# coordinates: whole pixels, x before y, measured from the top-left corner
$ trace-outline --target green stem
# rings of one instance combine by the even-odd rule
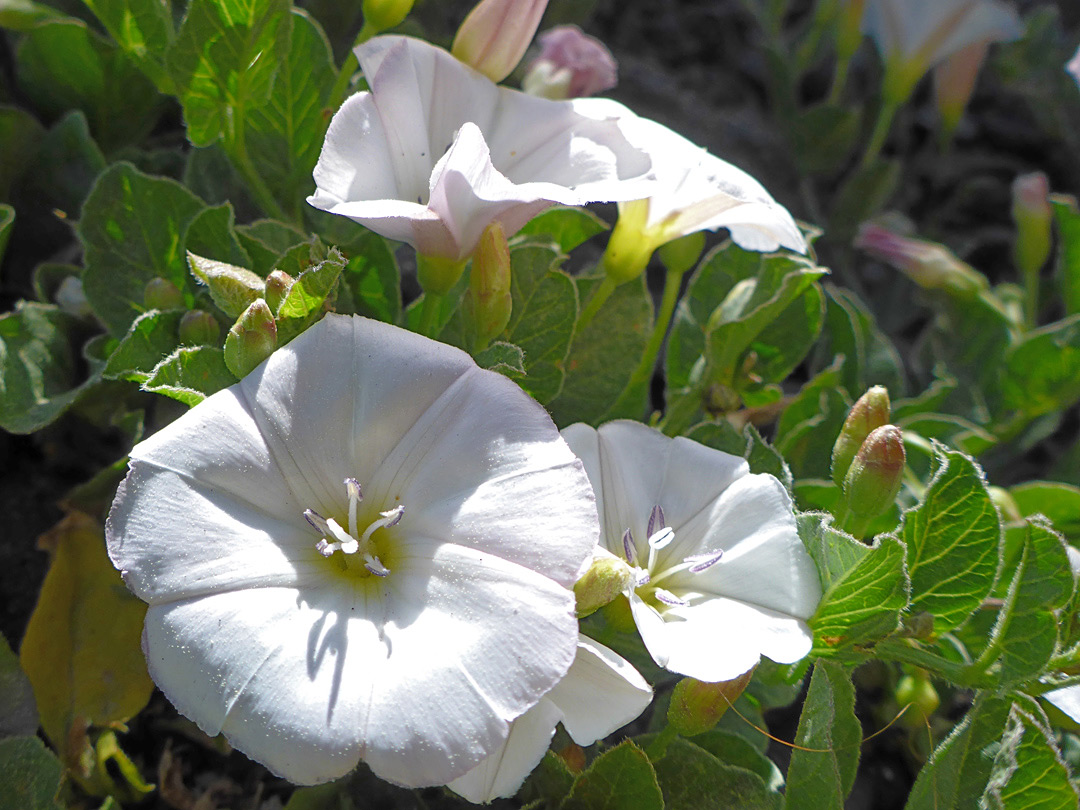
[[[693,422],[695,416],[702,407],[704,391],[704,386],[698,384],[692,389],[668,404],[664,416],[656,426],[666,435],[671,436],[678,436],[685,432]]]
[[[576,331],[579,336],[584,331],[617,287],[616,283],[609,277],[605,276],[586,304],[578,320]]]
[[[882,102],[875,124],[860,164],[861,168],[866,168],[876,160],[882,148],[889,133],[895,115],[899,109],[899,104],[886,98]]]
[[[355,54],[355,49],[366,42],[378,33],[365,22],[357,36],[338,74],[328,97],[328,107],[335,112],[341,105],[347,95],[352,77],[360,65]]]
[[[899,639],[886,639],[873,647],[873,653],[880,659],[910,664],[938,674],[957,685],[976,688],[993,686],[993,680],[983,672],[975,670],[974,666],[950,660]]]
[[[427,337],[434,338],[437,332],[439,315],[443,298],[440,294],[425,292],[421,306],[421,312],[419,333]]]
[[[1024,301],[1024,317],[1025,325],[1028,330],[1034,329],[1037,324],[1040,281],[1040,268],[1024,266],[1023,271],[1025,292]]]
[[[850,53],[845,55],[838,55],[836,62],[831,88],[826,102],[832,106],[840,103],[843,91],[846,86],[849,69],[852,56]]]
[[[653,330],[641,360],[631,377],[628,388],[632,389],[649,381],[655,369],[657,359],[673,315],[678,298],[683,272],[668,270],[662,295]]]
[[[255,170],[247,150],[244,125],[245,113],[244,109],[237,109],[235,117],[235,129],[229,141],[231,156],[258,204],[271,218],[300,225],[298,217],[288,216],[262,178],[261,174]]]

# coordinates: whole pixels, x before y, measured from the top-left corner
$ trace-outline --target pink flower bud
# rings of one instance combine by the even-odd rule
[[[917,284],[925,289],[941,290],[960,297],[973,296],[989,287],[985,278],[943,246],[937,243],[906,237],[875,224],[865,223],[861,227],[854,243],[855,247],[866,251],[903,272]]]
[[[885,512],[894,502],[900,488],[906,457],[902,432],[897,426],[886,425],[871,431],[852,461],[844,481],[844,490],[849,512],[860,518],[871,519]]]
[[[452,47],[452,55],[496,82],[504,80],[519,63],[535,34],[547,5],[547,0],[482,0],[468,15],[457,32]]]
[[[840,485],[845,477],[854,457],[870,433],[877,428],[887,424],[890,417],[890,402],[887,389],[881,386],[872,386],[853,406],[834,445],[832,457],[832,475],[835,482]]]
[[[1012,215],[1017,231],[1015,247],[1015,260],[1020,270],[1025,273],[1038,273],[1049,257],[1051,249],[1051,226],[1053,214],[1048,198],[1050,189],[1047,176],[1040,172],[1017,176],[1012,186]]]
[[[528,93],[554,99],[566,99],[594,95],[614,87],[617,82],[617,63],[608,48],[596,38],[587,35],[574,25],[564,25],[550,29],[540,36],[541,53],[530,65],[523,82],[523,89]]]
[[[979,70],[985,61],[991,40],[985,39],[967,45],[947,58],[936,66],[933,73],[936,102],[943,131],[951,135],[955,130],[972,95]]]

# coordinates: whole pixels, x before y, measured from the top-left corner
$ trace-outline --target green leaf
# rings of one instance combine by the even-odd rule
[[[529,802],[541,802],[544,807],[558,807],[562,801],[569,793],[573,785],[575,778],[563,759],[548,749],[539,764],[528,777],[518,795],[520,799]]]
[[[570,793],[562,805],[560,810],[664,810],[665,806],[653,767],[643,750],[628,740],[601,754],[576,780]]]
[[[760,436],[759,432],[751,424],[747,424],[741,432],[724,419],[718,422],[705,422],[697,425],[685,434],[687,437],[718,450],[743,457],[747,460],[752,473],[763,473],[770,474],[779,479],[790,492],[792,484],[791,473],[780,454]]]
[[[1080,546],[1080,487],[1062,483],[1046,481],[1033,481],[1013,487],[1009,491],[1023,516],[1027,517],[1037,514],[1042,514],[1052,522],[1055,530],[1063,534],[1070,543]]]
[[[61,12],[42,3],[33,2],[33,0],[0,0],[0,28],[16,31],[26,31],[37,26],[42,23],[58,19],[64,16]]]
[[[107,150],[140,141],[152,128],[157,118],[162,100],[155,88],[115,45],[92,31],[79,20],[65,18],[42,24],[28,31],[18,51],[19,79],[24,90],[34,101],[36,107],[50,115],[58,116],[74,108],[84,111],[97,141]]]
[[[108,359],[103,374],[106,379],[120,379],[141,382],[148,380],[159,363],[179,346],[178,329],[184,311],[175,310],[165,311],[151,310],[140,315],[132,324],[128,332]]]
[[[1009,714],[1011,704],[1007,701],[980,692],[968,713],[947,738],[937,747],[928,763],[921,769],[904,810],[982,810],[983,806],[980,801],[990,776],[1004,726]]]
[[[9,205],[0,203],[0,260],[2,260],[4,254],[12,231],[15,218],[15,210]]]
[[[197,404],[211,394],[230,386],[237,381],[235,376],[229,371],[225,363],[223,350],[215,347],[202,346],[198,347],[181,347],[160,363],[142,386],[144,390],[164,395],[191,406]]]
[[[703,749],[724,763],[748,770],[758,775],[770,790],[779,789],[784,783],[784,778],[774,763],[753,744],[743,737],[724,730],[714,729],[710,731],[695,735],[692,740],[693,744]],[[759,671],[755,671],[751,687],[759,678]],[[800,687],[797,683],[793,688],[796,692],[792,699],[797,696]],[[763,664],[769,659],[763,659]]]
[[[251,262],[234,229],[235,215],[231,203],[227,202],[202,210],[192,221],[185,235],[185,251],[202,256],[211,256],[217,261],[229,263],[244,268],[248,267]]]
[[[670,744],[664,757],[654,763],[657,778],[663,793],[663,807],[667,810],[702,810],[706,808],[738,808],[742,810],[778,810],[782,805],[782,797],[777,793],[769,790],[761,776],[751,770],[726,763],[693,742],[677,738]]]
[[[766,383],[784,381],[805,358],[821,329],[825,308],[825,299],[820,287],[814,285],[809,287],[780,312],[773,322],[762,330],[750,344],[750,350],[758,358],[748,370]]]
[[[201,282],[208,287],[215,305],[228,316],[234,319],[240,316],[250,304],[263,295],[264,289],[264,280],[245,268],[196,255],[188,251],[188,261],[192,274]]]
[[[548,406],[556,423],[561,426],[580,421],[595,425],[615,417],[611,410],[625,390],[646,346],[652,328],[653,306],[645,284],[645,278],[618,286],[588,326],[575,334],[565,365],[566,375],[562,391]],[[579,277],[574,279],[577,288],[579,301],[584,302],[600,282],[600,277]]]
[[[251,269],[264,278],[274,267],[282,255],[292,248],[308,240],[308,236],[291,225],[274,220],[262,219],[247,225],[236,226],[235,231],[242,247],[251,259]]]
[[[165,67],[165,56],[174,36],[171,7],[165,3],[140,0],[83,0],[99,20],[117,44],[162,93],[174,94],[174,87]]]
[[[402,306],[401,295],[400,272],[393,251],[385,238],[365,229],[358,239],[354,240],[346,253],[349,258],[342,277],[351,292],[357,313],[390,323],[396,323],[400,320]]]
[[[565,376],[565,368],[578,312],[578,301],[573,279],[556,268],[564,257],[548,245],[524,243],[511,249],[511,288],[512,308],[511,317],[504,334],[506,341],[520,347],[524,354],[525,377],[518,383],[543,405],[557,397],[562,389]]]
[[[1012,706],[986,792],[984,805],[999,810],[1074,810],[1080,803],[1080,796],[1069,778],[1069,771],[1041,711],[1034,705],[1029,713],[1017,703]]]
[[[328,122],[325,112],[327,94],[336,76],[329,44],[321,28],[306,12],[294,8],[292,12],[292,29],[288,52],[281,63],[267,101],[251,108],[248,121],[247,148],[252,164],[277,199],[299,219],[300,207],[313,186],[312,173],[318,158]]]
[[[1080,313],[1061,321],[1029,333],[1006,354],[1002,388],[1006,407],[1021,411],[1030,418],[1067,408],[1080,399]]]
[[[39,148],[40,142],[44,134],[44,129],[34,116],[23,110],[12,107],[0,107],[0,146],[3,150],[3,158],[0,162],[0,200],[10,200],[12,185],[26,172]]]
[[[77,387],[78,356],[71,342],[76,323],[73,317],[51,305],[28,302],[18,302],[14,311],[0,315],[0,427],[10,432],[23,434],[34,432],[57,418],[100,378],[100,372],[92,372],[89,378]]]
[[[1071,316],[1080,313],[1080,210],[1074,197],[1058,196],[1051,199],[1058,228],[1059,242],[1056,270],[1064,301],[1066,313]]]
[[[521,348],[513,344],[499,341],[492,344],[474,357],[478,365],[484,368],[496,371],[516,380],[525,375],[524,354]]]
[[[854,644],[865,643],[882,638],[899,628],[901,612],[907,607],[909,582],[905,566],[905,548],[895,537],[879,536],[873,546],[868,546],[831,527],[822,515],[806,514],[798,517],[799,533],[822,578],[823,595],[816,612],[809,622],[814,632],[815,653],[822,656],[841,653]]]
[[[715,422],[704,422],[697,425],[686,433],[686,437],[712,448],[738,456],[744,456],[747,449],[747,437],[726,419]]]
[[[796,478],[830,478],[832,448],[842,428],[851,404],[841,391],[841,362],[840,358],[807,382],[784,410],[777,425],[776,446],[793,469]]]
[[[1038,520],[1029,520],[1020,557],[1016,564],[1009,589],[989,642],[990,646],[1000,650],[1000,680],[1003,686],[1013,686],[1041,674],[1055,651],[1058,634],[1058,618],[1054,610],[1061,607],[1072,597],[1075,582],[1064,542],[1048,527]]]
[[[594,236],[609,229],[609,225],[590,211],[580,208],[555,206],[535,217],[518,232],[518,237],[534,237],[531,241],[538,241],[534,238],[553,240],[562,253],[567,253]]]
[[[824,362],[831,365],[837,355],[843,355],[841,383],[851,398],[856,398],[873,385],[884,385],[894,399],[905,390],[903,364],[899,354],[887,336],[879,329],[873,316],[863,302],[852,291],[825,284],[827,299],[825,332],[818,351]]]
[[[833,203],[828,218],[830,237],[845,243],[850,240],[859,224],[869,219],[889,202],[899,185],[902,167],[901,160],[879,158],[867,165],[862,166],[843,183],[833,196]]]
[[[20,735],[32,735],[36,733],[39,723],[32,687],[26,675],[21,668],[17,655],[13,652],[6,639],[0,635],[0,739]]]
[[[908,549],[908,569],[911,580],[911,610],[926,611],[933,615],[935,633],[947,632],[963,622],[989,593],[994,583],[1001,540],[1001,527],[997,511],[988,493],[981,469],[968,457],[961,453],[937,447],[935,452],[938,468],[919,505],[904,513],[899,535]]]
[[[269,99],[277,70],[288,57],[289,32],[292,19],[287,0],[192,0],[173,46],[168,54],[168,65],[182,104],[188,137],[195,146],[207,146],[224,135],[228,148],[247,124],[249,112]]]
[[[76,110],[64,116],[41,138],[38,151],[23,184],[23,194],[37,196],[41,203],[64,212],[70,219],[79,220],[83,203],[101,172],[105,170],[107,162],[90,133],[88,122],[83,112]]]
[[[862,728],[854,713],[855,691],[847,671],[837,664],[820,660],[815,666],[801,716],[793,752],[787,776],[786,810],[813,810],[824,807],[842,807],[853,786],[862,742]]]
[[[0,793],[0,810],[58,810],[62,806],[56,800],[61,781],[62,767],[56,756],[46,748],[43,742],[35,736],[22,736],[0,740],[0,783],[5,787]]]
[[[323,310],[325,301],[336,285],[345,265],[345,258],[337,248],[330,248],[326,258],[303,270],[296,278],[276,312],[278,345],[281,346],[301,333],[317,319]]]
[[[908,433],[914,432],[926,439],[933,439],[966,453],[979,456],[997,443],[997,438],[991,433],[974,423],[962,417],[950,414],[921,413],[901,419],[894,418],[892,422]]]
[[[86,200],[78,230],[85,250],[84,291],[95,312],[116,337],[122,336],[139,313],[145,310],[143,303],[145,285],[154,277],[169,280],[194,301],[195,286],[188,273],[185,251],[185,237],[189,226],[205,208],[202,201],[176,182],[143,174],[129,164],[115,164],[103,173]]]
[[[828,173],[842,168],[855,145],[860,133],[860,114],[858,108],[823,102],[804,108],[797,115],[792,117],[786,134],[791,144],[791,153],[804,174],[815,174]]]

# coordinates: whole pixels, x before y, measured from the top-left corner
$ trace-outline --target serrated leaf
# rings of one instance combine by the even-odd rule
[[[693,736],[692,743],[716,757],[722,762],[748,770],[758,775],[769,790],[776,790],[784,784],[784,778],[774,763],[754,745],[744,737],[722,730],[715,729]],[[759,671],[755,671],[754,678],[749,689],[759,680]],[[800,689],[799,685],[795,685],[796,696]],[[763,664],[769,659],[762,659]]]
[[[562,805],[560,810],[664,810],[665,806],[653,767],[644,751],[632,742],[628,740],[603,753],[576,779],[571,791]]]
[[[1080,314],[1080,210],[1074,197],[1058,196],[1051,199],[1057,225],[1059,238],[1056,271],[1061,288],[1067,315]]]
[[[911,579],[911,610],[926,611],[934,616],[934,631],[939,634],[957,627],[977,608],[989,593],[995,580],[1001,537],[1001,528],[997,511],[988,493],[981,469],[965,454],[937,447],[935,451],[939,466],[919,505],[904,513],[902,525],[898,533],[908,550],[908,573]]]
[[[548,750],[539,764],[526,780],[518,797],[526,802],[540,802],[543,807],[558,807],[571,790],[575,777],[562,758]]]
[[[1034,705],[1029,712],[1015,702],[1011,709],[984,799],[986,806],[995,810],[1074,810],[1080,803],[1080,796],[1069,778],[1069,771],[1039,709]]]
[[[743,432],[747,439],[747,446],[744,456],[747,460],[752,471],[756,473],[769,473],[778,479],[790,493],[793,487],[793,481],[791,472],[785,460],[775,447],[765,441],[753,424],[747,424]]]
[[[286,59],[292,17],[287,0],[192,0],[175,41],[168,54],[168,67],[182,104],[188,137],[195,146],[207,146],[224,135],[227,144],[237,137],[237,128],[245,127],[250,110],[268,100],[279,65]]]
[[[0,810],[59,810],[62,806],[56,799],[60,786],[62,771],[61,763],[52,752],[48,750],[40,739],[35,736],[21,736],[0,740],[0,782],[4,787],[0,794]]]
[[[780,794],[769,790],[761,776],[751,770],[726,763],[693,742],[677,738],[670,744],[664,757],[654,763],[657,778],[663,793],[663,807],[667,810],[701,810],[705,808],[732,807],[741,810],[778,810],[783,805]]]
[[[820,287],[814,285],[808,287],[779,313],[772,323],[759,332],[748,348],[758,357],[749,370],[764,382],[782,382],[805,358],[821,330],[825,309],[825,299]]]
[[[247,225],[237,226],[235,230],[239,242],[251,259],[251,269],[263,278],[271,271],[282,255],[292,248],[308,240],[308,236],[291,225],[276,220],[262,219]]]
[[[878,537],[873,546],[868,546],[829,526],[820,515],[807,514],[798,517],[799,533],[822,578],[823,595],[817,610],[809,623],[814,632],[815,652],[822,656],[835,654],[853,645],[879,639],[898,629],[901,612],[907,607],[909,580],[904,566],[905,556],[903,544],[894,537]]]
[[[548,245],[526,243],[514,246],[511,252],[511,286],[512,312],[504,334],[506,341],[520,347],[524,353],[525,377],[519,381],[522,387],[543,405],[559,395],[565,378],[565,367],[578,313],[578,300],[573,280],[557,268],[563,257]]]
[[[930,760],[921,770],[905,806],[905,810],[980,810],[980,801],[991,774],[995,755],[1010,708],[1009,702],[986,694],[980,694],[966,716],[934,751]]]
[[[357,313],[390,323],[398,323],[402,311],[400,272],[393,251],[385,238],[373,232],[364,230],[358,238],[353,240],[347,253],[349,257],[342,277],[351,292]]]
[[[112,166],[102,174],[85,202],[78,231],[85,250],[83,280],[84,291],[94,311],[116,337],[124,335],[135,317],[146,309],[143,303],[145,285],[158,276],[170,281],[194,301],[195,286],[188,273],[185,251],[185,236],[190,224],[205,208],[204,203],[175,181],[143,174],[129,164],[119,163]]]
[[[653,307],[643,277],[618,287],[585,329],[576,331],[566,363],[566,376],[561,394],[547,406],[556,423],[562,426],[579,421],[595,425],[614,417],[610,412],[624,391],[643,353],[652,329]],[[574,278],[578,293],[578,300],[584,303],[600,281],[599,277]]]
[[[171,79],[167,74],[164,57],[174,35],[170,4],[153,0],[84,0],[114,40],[127,55],[157,87],[161,92],[173,94],[174,89]]]
[[[590,211],[582,208],[555,206],[535,217],[518,232],[518,237],[537,237],[541,239],[553,241],[562,253],[567,253],[594,236],[609,229],[609,225]]]
[[[496,371],[516,380],[525,375],[524,354],[521,348],[513,344],[501,341],[492,344],[482,351],[475,355],[474,359],[480,367]]]
[[[686,433],[686,437],[712,448],[738,456],[743,456],[747,448],[747,440],[745,435],[729,422],[725,420],[715,422],[705,422],[697,425]]]
[[[198,347],[182,347],[160,362],[142,386],[144,390],[164,395],[191,406],[197,404],[210,395],[238,381],[225,364],[223,349],[201,345]]]
[[[216,260],[244,268],[250,266],[250,259],[234,230],[235,214],[231,203],[226,202],[219,205],[206,208],[194,217],[185,234],[185,248],[188,252],[203,256],[211,256]]]
[[[63,212],[69,218],[77,220],[81,213],[81,207],[95,181],[107,164],[101,150],[91,136],[85,115],[78,109],[66,115],[44,134],[39,143],[39,148],[21,187],[23,195],[38,197],[41,203]]]
[[[39,540],[39,546],[52,551],[51,563],[20,648],[20,661],[33,687],[43,730],[63,756],[78,754],[70,748],[73,728],[124,722],[145,707],[153,688],[139,642],[147,606],[128,592],[106,552],[103,528],[88,516],[73,511]]]
[[[1080,313],[1064,320],[1028,333],[1006,353],[1002,387],[1005,407],[1020,411],[1030,418],[1067,408],[1080,399]]]
[[[850,677],[844,668],[834,663],[819,661],[815,666],[801,716],[791,760],[787,775],[786,810],[815,810],[822,807],[842,807],[854,784],[862,740],[862,728],[854,713],[855,692]]]
[[[951,414],[929,413],[922,413],[899,419],[893,418],[893,423],[902,428],[907,433],[913,432],[926,439],[932,439],[972,455],[980,455],[996,444],[998,440],[994,435],[978,425],[962,417]]]
[[[1075,582],[1065,545],[1059,536],[1041,522],[1029,519],[1019,559],[1015,566],[1010,586],[988,644],[1001,649],[999,679],[1004,686],[1012,686],[1042,673],[1055,650],[1058,633],[1058,619],[1054,609],[1062,607],[1072,595]]]
[[[215,305],[231,318],[237,318],[258,298],[264,294],[264,280],[245,268],[197,255],[188,251],[188,263],[192,273],[198,280],[208,287]]]
[[[167,311],[151,310],[138,317],[108,359],[103,374],[106,379],[120,379],[142,382],[148,379],[157,365],[179,346],[178,328],[184,312],[176,310]]]
[[[345,265],[345,257],[335,248],[330,248],[327,258],[306,269],[298,275],[276,312],[277,322],[278,346],[283,345],[312,324],[323,310],[327,297],[334,289]]]
[[[6,639],[0,635],[0,739],[14,736],[35,734],[39,725],[39,721],[31,685],[26,675],[21,668],[17,655],[13,652]]]

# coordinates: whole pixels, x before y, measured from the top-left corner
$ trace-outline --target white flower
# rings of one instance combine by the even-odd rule
[[[779,663],[793,663],[808,653],[813,637],[805,621],[813,614],[822,594],[816,569],[798,537],[791,502],[782,485],[773,476],[749,473],[746,461],[681,437],[673,439],[637,422],[614,421],[597,430],[579,423],[563,429],[563,436],[584,463],[596,493],[601,520],[601,544],[632,566],[635,583],[627,594],[638,631],[658,666],[708,682],[731,680],[754,666],[762,654]]]
[[[316,783],[344,775],[362,759],[382,778],[409,786],[443,784],[463,774],[503,744],[512,721],[530,708],[562,678],[574,659],[578,636],[572,584],[599,531],[588,479],[542,408],[506,378],[478,368],[465,353],[392,326],[356,317],[328,315],[231,388],[215,394],[132,451],[130,469],[113,505],[106,531],[110,555],[134,593],[149,603],[143,642],[152,676],[176,707],[212,736],[222,731],[237,748],[295,783]]]
[[[332,119],[314,175],[318,190],[308,201],[317,208],[349,217],[384,236],[412,244],[420,254],[458,260],[469,257],[485,227],[497,219],[509,236],[552,203],[576,205],[594,201],[618,201],[643,196],[651,184],[644,179],[651,165],[647,157],[628,143],[615,121],[584,116],[575,111],[576,101],[550,101],[498,86],[441,49],[422,41],[400,36],[375,37],[356,51],[371,90],[350,97]]]
[[[652,697],[652,690],[632,665],[606,647],[582,635],[579,639],[577,655],[565,678],[531,709],[515,721],[505,745],[463,776],[447,786],[473,803],[486,803],[496,798],[514,795],[528,775],[543,758],[558,723],[562,722],[568,734],[578,745],[588,746],[633,720],[647,707]]]

